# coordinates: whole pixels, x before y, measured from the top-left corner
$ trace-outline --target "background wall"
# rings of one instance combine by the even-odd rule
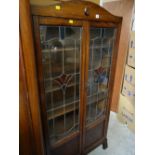
[[[115,112],[117,112],[118,108],[118,105],[121,88],[123,76],[126,60],[128,48],[130,36],[131,27],[133,11],[134,9],[134,0],[120,0],[122,1],[118,1],[108,2],[103,4],[103,7],[114,15],[123,17],[121,33],[120,39],[119,50],[118,60],[116,66],[116,72],[114,90],[112,95],[112,99],[111,110]]]

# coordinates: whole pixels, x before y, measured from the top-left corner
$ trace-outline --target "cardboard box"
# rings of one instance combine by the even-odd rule
[[[130,41],[129,48],[133,48],[134,50],[135,46],[135,31],[131,31],[130,37]]]
[[[129,48],[127,62],[127,64],[132,67],[135,68],[135,49],[131,48]]]
[[[129,83],[134,86],[135,84],[135,69],[133,69],[133,68],[128,66],[127,64],[125,68],[124,80],[125,80]]]
[[[122,93],[134,106],[135,102],[135,90],[134,86],[133,86],[130,84],[125,80],[124,80],[122,89]]]
[[[134,11],[132,22],[132,31],[135,31],[135,13]]]
[[[118,111],[117,117],[120,122],[124,124],[128,124],[127,125],[130,130],[134,132],[135,128],[135,109],[134,107],[126,97],[120,94],[119,106]]]

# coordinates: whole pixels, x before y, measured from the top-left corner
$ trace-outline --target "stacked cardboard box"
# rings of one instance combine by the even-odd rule
[[[135,68],[135,32],[133,31],[132,30],[131,35],[129,47],[128,57],[127,60],[127,64],[132,67]]]
[[[134,132],[135,122],[135,116],[134,107],[131,103],[126,97],[121,94],[120,95],[120,99],[119,104],[118,115],[117,115],[120,122],[124,123],[122,124],[127,124],[128,128],[132,131]]]
[[[135,100],[135,86],[134,88],[135,82],[135,69],[132,68],[127,65],[126,65],[125,69],[124,80],[122,88],[122,95],[124,95],[134,106]]]
[[[125,67],[124,79],[123,80],[122,90],[120,96],[118,112],[118,119],[123,123],[127,124],[128,128],[132,130],[134,133],[135,123],[135,38],[135,32],[133,31],[132,30],[131,34],[129,46],[128,56],[127,59],[127,63]]]

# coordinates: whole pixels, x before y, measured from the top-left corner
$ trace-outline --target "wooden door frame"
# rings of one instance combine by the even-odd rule
[[[85,21],[73,19],[74,20],[74,24],[69,24],[69,19],[50,17],[43,17],[35,16],[33,17],[34,25],[35,43],[37,48],[36,53],[37,53],[41,54],[39,30],[39,25],[63,26],[81,26],[83,29],[82,36],[81,57],[81,70],[80,75],[81,73],[81,78],[80,83],[81,81],[80,87],[81,85],[80,92],[80,142],[80,152],[84,153],[83,152],[84,150],[85,136],[85,132],[86,106],[86,96],[87,88],[86,86],[88,78],[88,74],[87,69],[88,71],[89,55],[89,34],[90,26],[95,27],[106,28],[106,27],[110,28],[114,28],[118,29],[120,26],[120,24],[103,22]],[[37,60],[37,66],[39,66],[38,75],[39,79],[38,80],[38,84],[41,85],[40,92],[40,96],[44,98],[42,100],[41,98],[42,105],[41,103],[42,115],[43,129],[44,133],[46,133],[44,136],[46,145],[46,149],[50,150],[50,146],[49,142],[48,133],[47,122],[44,120],[47,120],[46,109],[45,104],[45,100],[43,84],[39,83],[42,81],[43,77],[42,68],[40,68],[42,65],[40,59],[41,61],[41,56],[38,56],[38,54],[36,54]],[[116,64],[118,51],[117,50],[119,40],[119,34],[121,33],[117,33],[114,47],[115,51],[112,53],[116,56],[112,56],[112,65],[111,72],[114,73],[115,71],[115,65],[113,64]],[[107,116],[105,128],[105,134],[102,136],[106,135],[108,125],[109,115],[110,110],[109,109],[111,101],[111,96],[109,96],[108,103],[107,113],[106,116]],[[113,73],[113,76],[110,76],[109,85],[110,83],[109,89],[111,95],[112,92],[112,88],[114,84],[112,82],[115,80],[113,79],[115,75]],[[69,140],[73,136],[67,136],[69,137],[64,140],[60,141],[57,146],[58,146]],[[93,123],[92,124],[91,126],[94,126],[94,124],[97,124],[104,120],[100,119]]]
[[[117,73],[116,71],[117,69],[116,63],[117,64],[119,60],[117,59],[119,55],[119,50],[120,40],[121,30],[122,22],[117,23],[103,22],[97,22],[91,21],[90,24],[91,27],[106,28],[116,28],[116,37],[115,42],[112,53],[112,62],[110,72],[110,76],[108,77],[110,77],[108,85],[109,91],[108,101],[107,105],[108,105],[106,113],[106,118],[105,125],[106,123],[105,128],[106,128],[104,132],[104,136],[106,136],[107,135],[108,125],[110,113],[111,103],[112,105],[113,94],[115,94],[114,89],[115,85],[115,81],[114,81],[116,77],[115,77]],[[88,71],[88,67],[87,65],[87,69]],[[88,80],[86,79],[85,79],[86,81]],[[88,50],[87,52],[89,52]],[[86,61],[88,61],[87,59]],[[89,60],[89,57],[88,58]]]
[[[114,78],[116,74],[116,69],[117,57],[119,53],[118,49],[120,37],[121,27],[121,22],[119,23],[101,22],[103,21],[98,22],[92,21],[86,21],[84,25],[85,31],[86,32],[84,36],[88,36],[87,37],[84,42],[85,46],[85,53],[86,51],[85,58],[85,76],[84,80],[85,85],[84,92],[84,109],[83,126],[83,136],[82,147],[82,151],[84,151],[85,141],[85,133],[87,128],[93,128],[95,126],[101,122],[105,121],[104,120],[104,118],[99,119],[92,123],[87,127],[86,126],[85,121],[86,123],[86,115],[87,97],[87,87],[86,85],[88,81],[88,75],[89,57],[89,52],[90,54],[89,45],[90,35],[89,33],[90,27],[103,28],[116,28],[116,37],[115,42],[112,53],[112,62],[110,72],[109,78],[110,77],[108,84],[109,91],[108,95],[109,94],[108,98],[107,105],[105,124],[102,125],[106,128],[104,128],[104,133],[103,137],[99,143],[103,143],[106,139],[107,142],[107,137],[108,124],[109,120],[111,103],[113,90],[114,86]],[[91,151],[93,147],[91,147],[87,149]],[[82,152],[85,153],[87,152]],[[95,144],[94,145],[95,147]]]
[[[30,154],[27,152],[32,152],[32,155],[35,151],[35,154],[40,155],[44,155],[45,153],[43,140],[41,122],[40,112],[39,99],[38,89],[36,71],[34,51],[34,45],[32,31],[31,18],[29,0],[20,0],[19,4],[19,8],[20,16],[19,14],[20,24],[20,45],[22,48],[21,53],[22,51],[22,58],[23,64],[25,68],[23,68],[25,73],[25,77],[24,78],[26,82],[27,86],[27,90],[25,93],[27,94],[27,98],[29,106],[29,109],[27,109],[31,118],[30,119],[30,126],[32,126],[32,132],[31,141],[35,144],[33,145],[34,149],[32,150],[24,150],[22,151],[26,154]],[[28,136],[26,132],[25,135],[21,135],[24,136],[19,138],[24,138]],[[23,145],[27,145],[26,143],[22,144]],[[22,130],[21,127],[20,130]],[[25,120],[20,120],[23,121]]]
[[[73,133],[64,138],[52,146],[49,143],[48,130],[47,123],[47,117],[45,101],[45,97],[43,80],[43,76],[42,59],[42,55],[40,43],[40,36],[39,27],[40,25],[57,26],[64,26],[79,27],[83,28],[84,24],[85,23],[81,20],[73,20],[73,23],[69,23],[69,19],[60,18],[50,17],[45,17],[33,16],[35,42],[36,48],[36,52],[35,50],[36,56],[36,62],[38,67],[37,68],[39,91],[41,103],[40,102],[42,119],[43,126],[43,130],[44,136],[45,146],[48,151],[47,153],[50,154],[51,146],[53,149],[67,142],[78,135],[79,133],[80,137],[80,149],[79,151],[81,152],[82,137],[83,129],[83,115],[84,111],[83,106],[83,98],[84,86],[84,79],[85,69],[84,71],[85,56],[84,45],[85,47],[84,41],[85,41],[84,37],[82,37],[81,46],[81,60],[80,69],[81,67],[80,74],[80,98],[80,104],[79,102],[80,108],[79,112],[80,119],[79,132]],[[82,32],[82,36],[84,31],[84,29]]]

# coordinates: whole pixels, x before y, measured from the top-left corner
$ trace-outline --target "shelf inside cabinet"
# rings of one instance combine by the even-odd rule
[[[43,49],[42,52],[46,54],[47,53],[48,54],[52,52],[62,52],[67,51],[80,50],[79,48],[71,47],[67,48],[63,47],[56,50],[54,49],[50,49],[46,48],[48,49]],[[110,46],[106,45],[99,46],[101,45],[97,46],[91,46],[90,49],[96,49],[107,48]]]
[[[106,109],[107,103],[107,98],[103,98],[105,99],[101,99],[95,102],[93,102],[89,104],[87,104],[87,121],[86,119],[87,123],[90,123],[94,121],[100,117],[102,114],[104,118],[105,116]]]
[[[112,65],[109,65],[105,67],[104,66],[105,70],[109,70],[111,66]],[[95,71],[97,68],[93,69],[88,69],[89,72]],[[110,57],[106,57],[104,58],[108,58]]]
[[[94,50],[95,49],[99,49],[108,48],[108,46],[90,46],[91,51],[93,49]]]
[[[52,109],[51,112],[49,109],[47,116],[48,114],[48,120],[50,120],[60,116],[68,113],[72,111],[74,111],[78,109],[79,109],[79,101],[77,101],[75,102],[64,106],[60,106],[62,107]]]
[[[81,50],[79,48],[71,47],[66,47],[68,48],[63,47],[56,50],[54,49],[46,49],[42,50],[43,53],[47,53],[56,52],[60,52],[69,51],[78,50],[76,49]]]
[[[61,90],[61,88],[57,87],[53,88],[49,88],[51,87],[49,86],[48,90],[46,86],[45,94],[46,93],[48,93]],[[73,83],[75,84],[71,84],[67,86],[67,88],[74,87],[79,85],[79,83]]]
[[[49,79],[52,75],[53,78],[57,78],[56,77],[61,75],[62,74],[62,70],[63,68],[61,64],[60,64],[56,66],[50,65],[50,63],[43,63],[43,67],[44,71],[45,79]],[[70,62],[69,63],[65,65],[65,68],[66,72],[69,72],[67,73],[72,75],[75,74],[75,69],[77,74],[77,71],[78,73],[80,69],[79,65],[79,62],[74,63]],[[77,67],[74,67],[75,66]]]
[[[78,110],[76,110],[75,113],[73,112],[68,113],[65,118],[67,121],[68,122],[64,121],[64,117],[63,115],[57,118],[55,119],[57,120],[49,120],[49,127],[51,132],[50,133],[51,143],[54,144],[57,140],[57,142],[61,139],[65,138],[67,135],[72,133],[78,130],[79,125],[79,121]]]

